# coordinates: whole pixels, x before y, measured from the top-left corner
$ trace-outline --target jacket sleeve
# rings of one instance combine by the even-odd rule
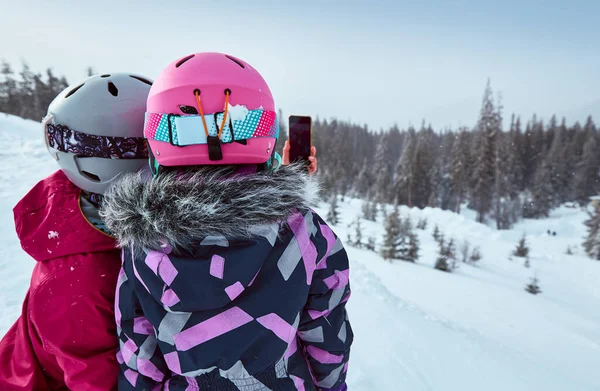
[[[349,275],[349,264],[347,255],[340,240],[322,220],[316,218],[315,222],[319,228],[314,238],[318,252],[321,256],[318,260],[312,281],[308,301],[303,312],[298,330],[298,334],[315,383],[320,390],[333,389],[344,389],[350,349],[353,339],[353,335],[345,308],[346,303],[350,296]]]
[[[121,330],[119,337],[119,344],[120,348],[117,357],[121,369],[118,382],[119,386],[119,391],[132,390],[161,390],[167,380],[166,375],[166,364],[164,358],[157,347],[157,339],[152,327],[146,318],[141,316],[135,318],[136,326],[136,330],[132,333]]]
[[[114,276],[108,274],[103,277],[92,268],[82,265],[75,267],[67,267],[45,281],[31,294],[29,314],[33,327],[42,342],[44,350],[64,372],[64,379],[59,379],[71,390],[81,390],[96,391],[116,390],[118,370],[116,357],[117,349],[116,329],[114,323],[113,309],[114,297]]]
[[[28,326],[28,318],[22,315],[6,334],[0,342],[0,390],[5,391],[27,391],[44,390],[49,389],[44,373],[38,364],[34,350],[30,338]],[[27,297],[24,306],[27,307]]]
[[[131,257],[130,249],[123,250],[124,259],[123,266],[119,274],[117,286],[115,318],[118,329],[119,343],[119,351],[117,355],[117,359],[120,366],[120,370],[118,382],[120,391],[137,390],[162,390],[170,372],[167,364],[167,359],[172,358],[171,364],[178,361],[173,356],[165,357],[158,346],[158,338],[152,325],[143,314],[136,286],[144,284],[137,277]]]

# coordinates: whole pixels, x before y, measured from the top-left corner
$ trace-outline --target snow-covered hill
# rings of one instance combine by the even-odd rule
[[[421,247],[421,258],[417,264],[384,262],[376,253],[349,247],[353,296],[349,303],[350,316],[356,335],[349,372],[349,384],[352,391],[383,390],[600,390],[600,373],[597,369],[600,351],[600,264],[583,256],[580,245],[585,232],[582,222],[586,216],[582,210],[564,207],[554,211],[550,219],[522,222],[512,230],[500,232],[473,221],[468,212],[463,216],[435,209],[418,210],[401,207],[402,214],[413,219],[428,218],[426,231],[418,231]],[[0,114],[0,308],[0,335],[4,334],[18,315],[34,262],[21,250],[14,231],[11,208],[38,180],[56,169],[55,164],[44,149],[39,123]],[[436,223],[446,236],[480,246],[484,258],[476,266],[462,265],[452,275],[432,269],[438,248],[430,233]],[[340,204],[342,222],[333,230],[344,239],[353,229],[347,227],[361,211],[360,200],[348,200]],[[509,260],[509,255],[524,232],[531,246],[531,269],[523,268],[523,261]],[[384,234],[381,214],[377,223],[363,221],[363,237],[374,236],[380,241]],[[524,286],[535,272],[539,278],[542,294],[534,296],[524,292]],[[318,211],[325,217],[328,206],[324,203]],[[568,245],[574,249],[575,255],[564,255]],[[556,231],[556,236],[547,235],[547,230]]]

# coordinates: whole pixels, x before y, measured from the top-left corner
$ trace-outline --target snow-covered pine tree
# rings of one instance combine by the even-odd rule
[[[393,177],[392,172],[392,168],[390,148],[386,134],[381,134],[379,142],[375,154],[375,159],[372,172],[375,174],[375,182],[376,200],[380,202],[389,202],[392,198],[391,193],[391,185]]]
[[[439,245],[439,250],[438,257],[434,266],[435,269],[440,270],[446,272],[451,272],[450,261],[448,255],[447,248],[443,234],[438,241]]]
[[[373,211],[373,203],[369,196],[367,200],[363,200],[362,205],[362,215],[365,220],[372,221],[376,221],[376,215]]]
[[[493,217],[496,221],[496,226],[498,230],[506,229],[510,229],[515,222],[519,215],[515,204],[519,204],[518,193],[519,195],[516,170],[518,160],[516,147],[512,143],[512,133],[506,134],[502,133],[497,142],[495,174],[495,184]],[[514,123],[511,128],[515,126]]]
[[[383,258],[387,260],[399,259],[399,246],[401,242],[401,236],[402,224],[398,209],[396,207],[393,212],[389,214],[386,220],[383,244],[380,251]]]
[[[535,177],[535,181],[530,199],[526,201],[523,207],[523,217],[530,218],[537,218],[548,217],[554,201],[553,189],[551,183],[551,173],[548,167],[548,163],[544,160],[538,170]]]
[[[365,197],[365,194],[369,200],[371,199],[370,192],[373,185],[373,174],[372,167],[368,163],[367,157],[363,162],[354,186],[356,192],[359,197]]]
[[[513,115],[513,119],[511,125],[511,130],[509,134],[511,151],[511,162],[511,170],[513,177],[514,184],[510,187],[511,193],[511,199],[517,198],[520,192],[525,189],[525,184],[524,180],[525,170],[523,157],[525,153],[526,144],[524,135],[521,129],[521,125],[520,118]],[[519,212],[519,218],[520,216],[520,210]]]
[[[440,231],[439,226],[436,224],[434,227],[434,229],[432,235],[435,241],[436,240],[438,243],[442,237],[443,239],[443,236]]]
[[[460,251],[461,261],[464,263],[468,263],[469,261],[470,249],[470,245],[469,241],[464,240],[460,246]]]
[[[404,203],[410,207],[413,205],[413,195],[414,191],[413,186],[414,174],[413,172],[414,168],[416,145],[414,129],[410,128],[406,135],[403,148],[402,153],[395,168],[395,192],[400,202]]]
[[[370,216],[372,217],[372,221],[377,221],[378,214],[379,210],[378,203],[374,200],[373,199],[370,205]]]
[[[567,194],[569,187],[570,176],[568,172],[567,161],[565,154],[567,144],[567,131],[566,126],[558,126],[556,116],[552,116],[548,126],[547,132],[554,135],[551,146],[546,157],[546,166],[548,170],[549,186],[552,190],[551,194],[552,202],[551,206],[554,207],[567,200]],[[574,157],[567,157],[571,159]]]
[[[574,180],[574,184],[575,200],[582,206],[586,205],[589,201],[590,196],[600,193],[600,152],[600,143],[595,133],[590,133],[583,149],[583,155],[581,160],[577,165]]]
[[[600,261],[600,200],[595,200],[592,204],[593,211],[590,215],[589,219],[584,223],[588,228],[588,235],[583,245],[585,251],[591,258],[595,260]]]
[[[362,230],[361,223],[361,219],[362,218],[358,217],[355,221],[355,232],[354,239],[352,243],[353,246],[357,248],[362,248],[363,246]]]
[[[376,252],[376,245],[375,238],[371,236],[369,238],[368,236],[367,242],[365,245],[366,249],[372,251]]]
[[[336,225],[340,222],[339,215],[338,206],[337,195],[334,194],[331,199],[330,204],[330,208],[328,212],[327,217],[328,222],[332,224],[332,225]]]
[[[417,223],[416,228],[422,230],[426,230],[428,225],[428,221],[427,218],[420,218]]]
[[[454,271],[458,266],[456,252],[456,247],[455,242],[453,238],[451,238],[448,242],[447,246],[446,247],[446,253],[448,258],[448,262],[450,267],[450,271]]]
[[[530,293],[534,295],[536,295],[542,292],[539,286],[539,280],[538,278],[534,276],[535,277],[531,277],[530,283],[526,285],[525,290]]]
[[[457,139],[453,146],[452,153],[452,158],[450,170],[450,177],[455,198],[455,212],[460,214],[460,208],[466,197],[468,192],[471,166],[471,137],[469,132],[465,128],[457,135]]]
[[[419,242],[417,237],[413,229],[412,221],[411,221],[410,217],[406,217],[402,222],[400,238],[398,249],[399,255],[399,259],[410,262],[417,262],[419,255]]]
[[[526,235],[524,234],[519,241],[519,242],[512,254],[514,256],[518,257],[527,258],[529,254],[530,249],[529,248],[526,239]]]
[[[477,213],[477,221],[483,223],[487,214],[492,206],[495,178],[496,152],[496,139],[501,125],[493,101],[492,91],[489,78],[488,80],[482,102],[482,106],[478,123],[476,136],[477,144],[476,155],[474,160],[473,177],[475,182],[472,193],[472,203]]]
[[[432,152],[435,148],[433,141],[435,134],[431,127],[426,127],[424,122],[417,137],[417,141],[412,174],[413,175],[412,186],[413,195],[412,204],[421,209],[425,208],[428,204],[432,192],[430,175],[432,174],[436,158]]]
[[[453,131],[446,130],[443,135],[437,135],[436,138],[440,144],[436,152],[437,157],[432,169],[429,174],[431,185],[431,192],[428,205],[431,207],[438,207],[444,210],[450,210],[454,211],[456,208],[456,198],[454,194],[453,182],[451,177],[452,155],[452,150],[456,137]]]
[[[479,247],[475,247],[472,252],[471,257],[470,255],[469,262],[473,264],[474,264],[481,260],[482,258],[482,256],[481,251]]]

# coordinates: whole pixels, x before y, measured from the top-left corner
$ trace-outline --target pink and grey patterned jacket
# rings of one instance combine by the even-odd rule
[[[231,168],[205,168],[185,173],[164,173],[153,179],[146,179],[140,174],[124,177],[106,197],[103,214],[108,227],[124,246],[123,263],[118,282],[115,313],[120,342],[118,358],[121,368],[119,390],[201,390],[210,389],[243,391],[272,390],[344,390],[353,335],[345,307],[350,295],[348,258],[339,238],[310,207],[316,201],[318,189],[315,181],[296,167],[285,167],[275,172],[238,173]]]

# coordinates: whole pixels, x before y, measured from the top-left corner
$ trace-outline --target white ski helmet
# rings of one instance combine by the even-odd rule
[[[146,142],[143,135],[146,102],[152,81],[142,76],[126,73],[115,73],[92,76],[65,89],[49,105],[47,116],[43,120],[44,139],[48,150],[58,163],[61,169],[73,184],[85,191],[102,195],[107,188],[121,173],[138,171],[148,163],[148,154]]]

